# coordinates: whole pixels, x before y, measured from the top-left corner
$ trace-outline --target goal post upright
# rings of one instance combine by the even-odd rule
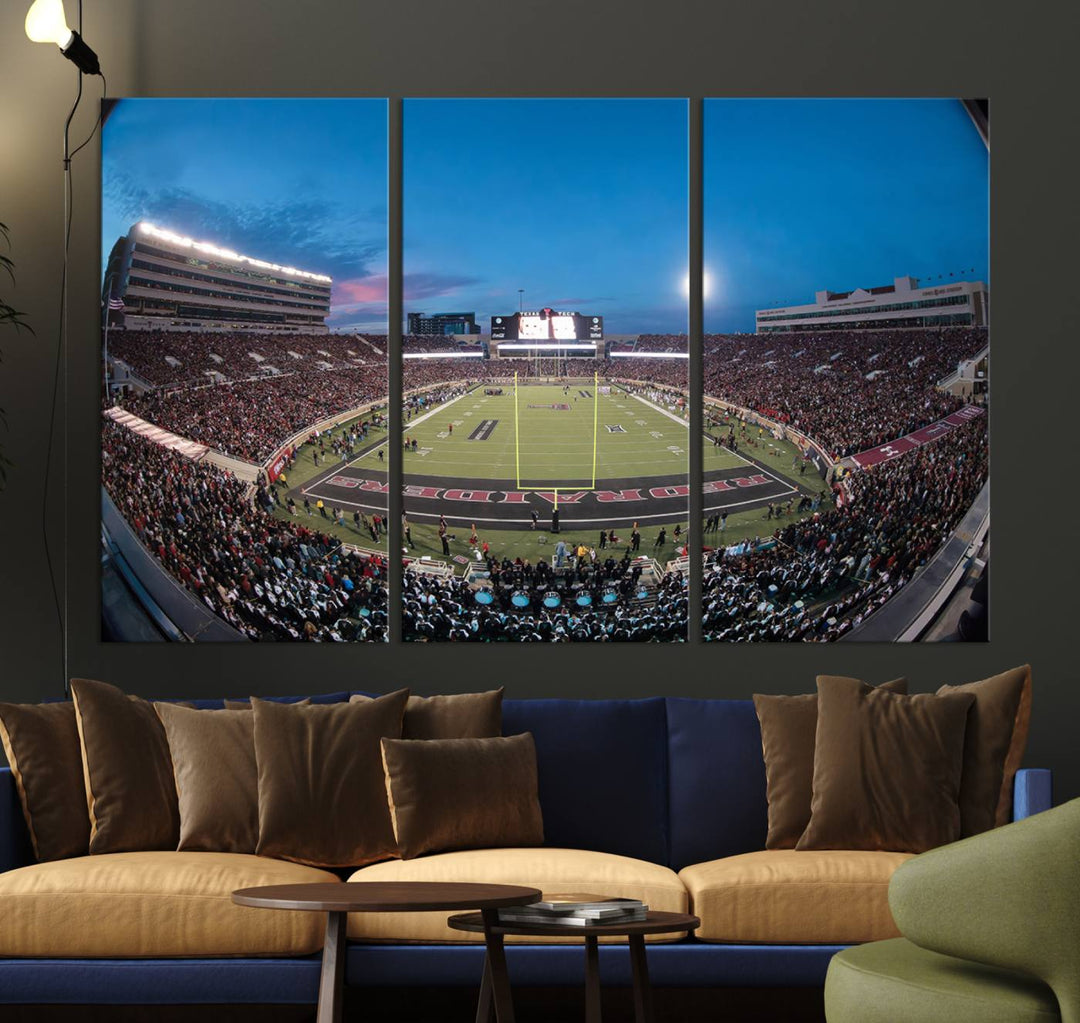
[[[594,369],[594,389],[593,393],[594,409],[594,436],[592,470],[592,482],[591,489],[596,489],[597,467],[598,436],[598,417],[599,401],[598,372]]]
[[[517,489],[521,490],[520,457],[520,447],[519,440],[520,436],[519,423],[518,400],[518,373],[515,369],[514,376],[514,412],[515,434],[515,460]]]

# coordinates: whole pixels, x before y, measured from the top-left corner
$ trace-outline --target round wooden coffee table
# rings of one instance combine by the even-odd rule
[[[652,1023],[653,1013],[644,936],[693,930],[700,926],[700,919],[689,914],[649,911],[644,920],[583,926],[500,922],[496,910],[483,912],[451,916],[447,925],[456,930],[485,933],[487,953],[476,1019],[478,1023],[488,1023],[494,1006],[498,1023],[512,1018],[512,1006],[505,1016],[500,1001],[500,990],[504,991],[503,1000],[509,1006],[509,987],[503,944],[503,936],[572,936],[585,938],[585,966],[586,1023],[601,1023],[598,938],[606,936],[628,937],[633,977],[635,1023]]]
[[[237,890],[232,893],[233,901],[242,906],[283,910],[322,912],[328,913],[321,971],[317,1023],[340,1023],[343,1007],[343,988],[348,912],[413,912],[479,909],[478,919],[497,924],[497,909],[536,902],[542,895],[538,889],[520,886],[471,883],[384,882],[342,882],[264,886]],[[503,983],[495,1000],[510,1006],[508,983]],[[500,1023],[512,1023],[512,1008],[508,1008],[509,1015],[500,1014]],[[505,958],[500,958],[498,967],[502,977],[506,976]]]

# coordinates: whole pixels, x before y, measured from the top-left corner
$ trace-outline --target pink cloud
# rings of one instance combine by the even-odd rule
[[[356,303],[385,302],[387,293],[387,279],[385,275],[375,275],[367,277],[339,280],[334,285],[332,301],[335,305],[339,303]]]

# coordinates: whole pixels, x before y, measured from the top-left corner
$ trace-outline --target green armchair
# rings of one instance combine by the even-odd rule
[[[889,890],[890,908],[903,938],[855,946],[837,954],[830,963],[825,986],[825,1014],[830,1023],[1080,1023],[1080,799],[1017,822],[927,853],[905,863],[894,873]]]

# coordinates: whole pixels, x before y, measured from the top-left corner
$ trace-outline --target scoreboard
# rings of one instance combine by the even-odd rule
[[[546,308],[537,310],[523,311],[507,316],[492,316],[491,321],[491,339],[495,341],[509,340],[555,342],[598,341],[603,339],[603,317],[583,315],[577,312]]]

